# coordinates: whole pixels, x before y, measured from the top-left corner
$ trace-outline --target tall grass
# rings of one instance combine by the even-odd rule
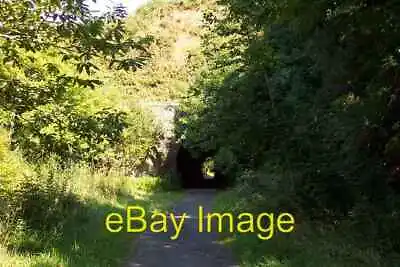
[[[345,267],[369,266],[373,267],[384,266],[399,266],[398,255],[389,258],[380,253],[375,246],[364,239],[356,236],[354,229],[349,223],[344,222],[337,226],[319,224],[298,218],[295,212],[296,224],[294,232],[290,233],[277,233],[269,240],[261,240],[253,233],[238,233],[230,234],[226,233],[221,235],[221,242],[232,248],[241,266],[246,267]],[[274,213],[287,212],[277,205],[275,198],[279,198],[279,191],[262,197],[249,189],[245,184],[240,184],[235,188],[219,194],[214,203],[215,211],[223,213],[230,212],[237,214],[244,212],[249,212],[253,213],[262,212]]]
[[[17,206],[17,211],[8,221],[2,220],[2,242],[0,246],[0,266],[120,266],[132,251],[134,235],[125,233],[113,234],[107,232],[104,223],[106,215],[112,212],[125,213],[124,208],[130,204],[140,205],[149,211],[157,209],[165,209],[178,197],[180,193],[170,193],[162,191],[162,179],[158,177],[131,178],[114,173],[104,174],[93,170],[83,165],[77,165],[64,171],[52,162],[35,168],[37,176],[28,181],[23,181],[20,186],[13,189],[19,198],[14,202],[8,202]],[[29,207],[37,211],[31,214],[25,210]],[[40,189],[33,185],[40,183]],[[28,187],[25,191],[19,188]]]

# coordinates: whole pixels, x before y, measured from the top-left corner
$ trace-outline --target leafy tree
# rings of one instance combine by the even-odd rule
[[[113,149],[123,141],[123,133],[128,127],[141,127],[128,123],[127,114],[121,110],[113,108],[103,101],[90,110],[81,107],[93,96],[87,89],[94,89],[103,82],[92,75],[103,68],[103,62],[108,62],[110,68],[116,66],[117,69],[135,69],[143,65],[143,58],[148,56],[146,48],[147,40],[134,40],[126,31],[126,9],[122,6],[118,6],[101,16],[91,14],[85,1],[67,1],[0,1],[0,8],[0,107],[4,112],[5,124],[12,132],[14,147],[22,148],[26,157],[33,161],[46,158],[54,154],[67,161],[72,160],[98,161],[104,153]],[[141,121],[143,127],[150,130],[150,121]],[[137,58],[131,58],[132,50],[136,51]],[[148,132],[150,139],[154,136]],[[144,157],[137,153],[137,157]],[[141,138],[131,136],[128,138]]]
[[[349,222],[360,227],[353,232],[364,235],[373,231],[377,234],[369,240],[380,240],[382,246],[398,251],[398,239],[400,233],[391,226],[397,225],[399,205],[398,197],[395,192],[399,186],[399,137],[398,117],[399,113],[398,86],[399,59],[398,54],[399,7],[395,1],[374,2],[367,1],[264,1],[220,0],[221,9],[216,9],[206,14],[211,32],[203,37],[210,67],[193,86],[192,91],[196,97],[187,101],[185,107],[186,116],[182,118],[178,133],[193,150],[216,151],[215,164],[232,176],[238,178],[245,177],[252,186],[253,193],[264,195],[267,203],[270,198],[276,198],[277,208],[287,208],[316,223]],[[364,220],[367,212],[379,213],[379,221],[375,224]],[[391,234],[378,225],[385,225],[390,228]],[[249,172],[255,175],[241,175]]]

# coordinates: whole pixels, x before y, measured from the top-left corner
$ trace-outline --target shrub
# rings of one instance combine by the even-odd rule
[[[397,245],[398,234],[395,230],[391,236],[382,225],[399,225],[395,222],[399,209],[399,129],[398,124],[399,97],[398,82],[393,74],[399,72],[397,38],[394,21],[398,21],[399,14],[393,10],[393,1],[380,4],[352,1],[337,3],[323,1],[316,5],[312,1],[304,2],[256,1],[220,0],[221,9],[216,9],[206,16],[210,32],[203,37],[203,43],[208,51],[208,69],[194,85],[190,91],[194,96],[186,107],[187,112],[178,125],[179,136],[195,149],[206,151],[218,151],[215,162],[239,179],[246,179],[245,188],[250,189],[247,197],[250,206],[267,205],[263,199],[270,196],[276,209],[283,207],[296,211],[302,219],[335,227],[339,224],[359,224],[358,229],[349,227],[349,235],[369,235],[383,244],[376,247],[384,246],[399,252]],[[367,218],[368,211],[379,214],[381,219],[378,223]],[[368,40],[386,40],[368,46]],[[263,196],[255,203],[251,201],[254,196]],[[372,241],[365,238],[366,245],[373,246]]]
[[[19,154],[9,150],[8,140],[2,132],[0,143],[0,201],[1,205],[0,216],[0,229],[2,236],[10,237],[1,241],[5,243],[15,241],[11,237],[15,237],[24,232],[59,232],[67,216],[72,218],[81,204],[74,195],[72,195],[62,183],[62,181],[54,176],[54,172],[50,173],[46,176],[36,173],[29,165],[24,162]]]
[[[162,189],[162,180],[160,177],[144,176],[143,177],[137,178],[134,181],[134,186],[136,190],[140,192],[141,191],[146,193],[150,192],[154,192],[161,191]]]

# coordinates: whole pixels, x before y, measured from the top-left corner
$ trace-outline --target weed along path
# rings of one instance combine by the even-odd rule
[[[207,232],[207,222],[203,220],[203,233],[199,232],[199,205],[203,208],[204,214],[212,212],[211,207],[216,191],[212,190],[187,190],[184,197],[168,214],[167,224],[168,228],[167,232],[163,232],[155,233],[149,228],[136,239],[135,244],[136,249],[132,257],[128,262],[126,267],[238,267],[234,260],[230,249],[226,247],[218,241],[217,227],[212,226],[213,231]],[[160,225],[154,225],[153,229],[161,229]]]

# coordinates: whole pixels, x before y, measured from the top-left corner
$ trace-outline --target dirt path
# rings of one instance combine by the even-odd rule
[[[170,240],[170,236],[175,233],[172,226],[169,233],[154,233],[148,232],[144,233],[138,238],[136,246],[137,248],[132,260],[128,263],[127,267],[239,267],[235,264],[230,250],[217,242],[218,238],[218,233],[198,233],[198,219],[197,214],[199,205],[204,207],[205,214],[211,211],[212,201],[216,193],[214,190],[188,190],[183,200],[175,206],[175,208],[171,211],[175,214],[180,215],[186,212],[190,217],[185,220],[182,232],[177,240]]]

